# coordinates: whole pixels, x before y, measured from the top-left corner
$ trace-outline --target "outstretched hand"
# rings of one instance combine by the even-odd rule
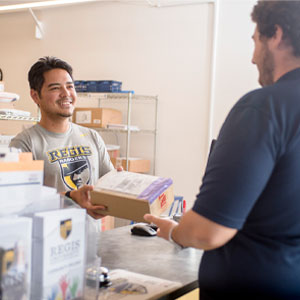
[[[145,220],[150,223],[153,223],[158,226],[157,235],[167,240],[169,240],[169,236],[170,230],[174,227],[178,225],[178,223],[172,220],[167,219],[163,219],[150,214],[145,214],[144,217]]]
[[[105,217],[105,215],[100,214],[96,211],[102,210],[106,210],[106,207],[102,205],[93,205],[91,202],[90,192],[94,189],[92,185],[85,185],[83,186],[77,190],[73,190],[70,195],[73,200],[79,205],[87,210],[87,213],[91,216],[96,219],[99,219]]]

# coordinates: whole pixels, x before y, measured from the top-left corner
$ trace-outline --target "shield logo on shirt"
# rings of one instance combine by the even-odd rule
[[[66,240],[70,234],[72,230],[72,219],[67,219],[60,222],[60,234],[62,238]]]
[[[69,188],[70,189],[75,190],[86,184],[89,184],[90,180],[90,166],[89,161],[87,158],[83,160],[78,160],[70,162],[60,164],[62,173],[62,176],[65,183]]]

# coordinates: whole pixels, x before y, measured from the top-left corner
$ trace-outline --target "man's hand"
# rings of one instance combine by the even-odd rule
[[[95,210],[105,210],[106,208],[105,206],[99,205],[93,205],[91,202],[90,192],[93,190],[93,186],[89,185],[85,185],[83,186],[77,190],[72,190],[70,194],[71,198],[79,205],[87,210],[87,213],[91,216],[96,219],[99,219],[105,217],[105,215],[100,214]]]
[[[167,240],[169,240],[169,236],[170,230],[174,227],[178,225],[178,223],[174,221],[167,219],[162,219],[154,216],[150,214],[146,214],[145,213],[144,218],[147,222],[153,223],[158,226],[157,235]]]

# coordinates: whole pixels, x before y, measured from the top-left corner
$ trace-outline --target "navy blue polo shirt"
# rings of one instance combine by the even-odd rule
[[[224,246],[204,253],[199,270],[199,280],[201,300],[207,296],[222,295],[226,292],[257,294],[278,297],[300,297],[300,68],[285,74],[273,85],[252,91],[240,99],[230,112],[223,125],[208,161],[202,185],[192,210],[197,213],[221,225],[238,229],[236,236]]]

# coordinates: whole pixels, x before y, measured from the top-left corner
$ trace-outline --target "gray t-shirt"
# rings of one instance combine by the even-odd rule
[[[44,185],[57,188],[58,192],[63,192],[76,189],[85,184],[90,184],[94,185],[99,178],[114,168],[111,162],[104,143],[99,134],[94,130],[71,123],[69,129],[66,133],[54,133],[48,131],[38,124],[35,125],[30,128],[25,130],[11,140],[10,147],[20,148],[24,152],[32,152],[34,160],[44,160]]]

